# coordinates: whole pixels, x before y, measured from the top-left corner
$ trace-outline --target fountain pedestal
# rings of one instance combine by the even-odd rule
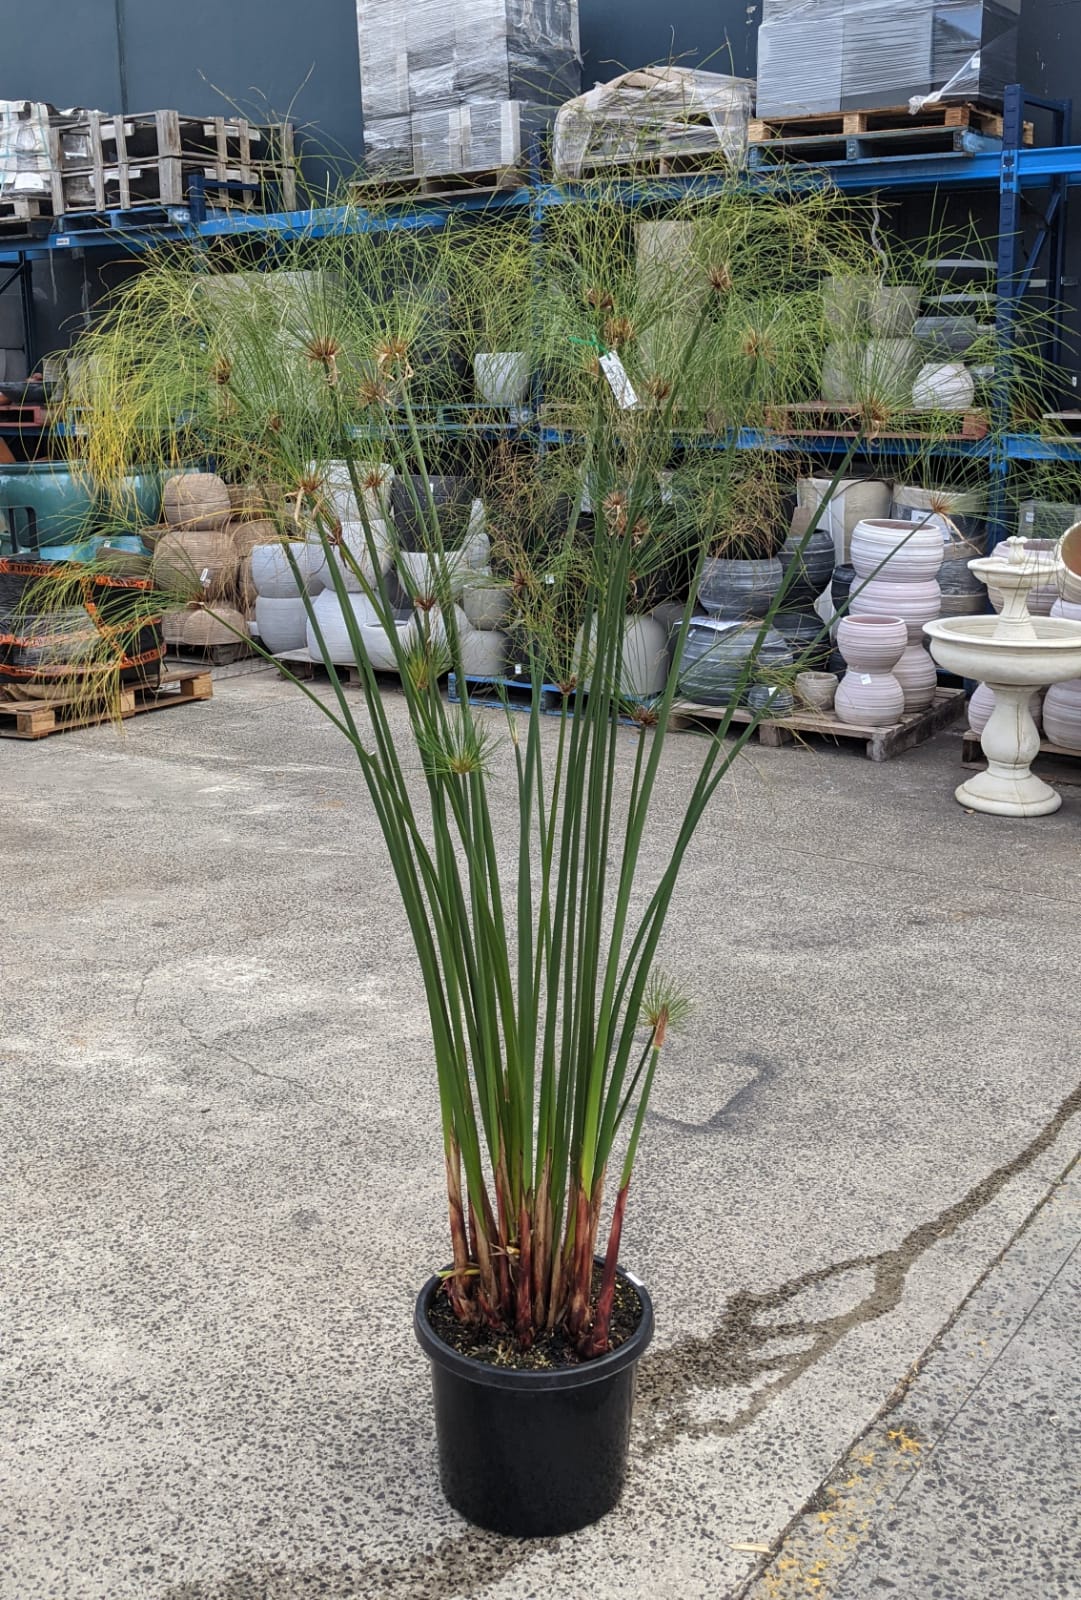
[[[965,807],[992,814],[1023,817],[1049,814],[1061,806],[1061,796],[1030,770],[1041,741],[1029,704],[1032,689],[1081,676],[1081,623],[1064,618],[1033,618],[1027,609],[1026,595],[1037,584],[1056,579],[1060,566],[1057,555],[1027,550],[1022,539],[1007,540],[1007,555],[973,560],[967,565],[982,581],[1004,594],[1001,614],[942,618],[924,625],[931,652],[938,664],[960,676],[985,682],[995,691],[995,706],[980,738],[988,769],[973,775],[955,790],[955,798]]]

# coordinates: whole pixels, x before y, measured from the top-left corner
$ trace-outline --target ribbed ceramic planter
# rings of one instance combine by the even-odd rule
[[[779,559],[742,559],[710,558],[705,561],[698,596],[700,604],[712,615],[732,620],[762,617],[766,615],[783,579],[782,565]]]
[[[1050,685],[1044,698],[1043,707],[1043,724],[1045,737],[1050,742],[1067,750],[1081,752],[1081,678]]]
[[[255,631],[266,650],[274,655],[306,648],[307,616],[304,602],[300,597],[282,598],[258,596],[255,603]]]
[[[177,597],[215,600],[232,593],[238,577],[239,563],[234,544],[228,532],[177,528],[159,539],[154,548],[152,571],[156,586]]]
[[[896,485],[894,491],[890,517],[919,524],[938,531],[942,541],[942,564],[937,575],[943,596],[942,615],[976,614],[986,610],[986,589],[967,564],[985,553],[986,527],[986,497],[979,494],[942,488],[927,488],[911,485]]]
[[[782,635],[789,647],[796,664],[810,669],[826,667],[830,651],[830,638],[822,620],[814,610],[786,610],[775,613],[772,626]]]
[[[884,519],[880,520],[861,520],[853,531],[851,545],[851,560],[858,577],[893,583],[923,581],[935,578],[943,560],[943,541],[939,531],[931,526],[925,528],[904,520]]]
[[[892,726],[904,712],[904,692],[892,670],[908,644],[906,624],[897,617],[854,617],[850,615],[841,620],[838,632],[838,645],[849,667],[835,695],[834,710],[840,720],[849,724],[868,726]]]
[[[796,694],[801,703],[811,710],[824,713],[829,711],[833,706],[839,683],[837,674],[830,672],[800,672],[795,679]]]
[[[836,561],[840,564],[849,563],[851,535],[860,520],[887,518],[890,514],[891,491],[889,483],[883,480],[852,477],[840,480],[824,508],[821,523],[833,535]],[[811,476],[797,480],[797,506],[819,510],[829,490],[831,479]]]
[[[920,410],[934,410],[947,412],[964,411],[973,405],[975,394],[975,381],[969,369],[962,362],[929,362],[921,366],[913,383],[912,396],[913,406]]]
[[[474,358],[474,373],[477,392],[482,401],[494,407],[506,408],[523,405],[528,395],[530,379],[529,357],[525,352],[478,352]]]
[[[713,617],[693,617],[690,622],[681,661],[678,688],[682,697],[701,704],[726,705],[738,691],[745,671],[747,675],[743,688],[780,667],[792,667],[792,657],[783,637],[771,629],[767,631],[752,667],[748,670],[748,661],[755,650],[760,630],[759,625],[727,621]]]
[[[921,643],[923,624],[939,617],[941,609],[941,591],[936,580],[897,583],[875,579],[859,580],[859,588],[853,585],[850,602],[850,616],[902,617],[907,624],[909,641],[913,643]]]
[[[247,621],[240,612],[222,603],[212,603],[209,609],[200,605],[189,610],[165,613],[162,619],[163,636],[167,645],[193,650],[214,649],[226,646],[243,646],[250,633]]]
[[[342,522],[331,559],[339,568],[346,590],[353,594],[364,594],[366,585],[375,586],[376,566],[381,574],[390,571],[393,557],[393,540],[386,523],[375,521],[369,522],[377,560],[373,562],[366,531],[361,520],[353,523]],[[324,581],[331,587],[334,581],[328,567],[324,569]]]
[[[474,480],[466,476],[437,476],[426,479],[420,476],[397,474],[391,484],[390,501],[394,525],[401,545],[406,550],[421,550],[432,544],[431,505],[434,501],[443,548],[449,552],[465,541],[473,516]]]
[[[829,583],[836,564],[833,535],[824,514],[813,533],[808,536],[807,531],[815,514],[815,507],[796,507],[787,539],[778,556],[787,585],[784,597],[785,606],[793,608],[812,604],[823,592]]]
[[[972,732],[981,735],[994,708],[995,696],[993,688],[985,683],[979,683],[967,703],[968,725]],[[1032,694],[1029,704],[1030,713],[1039,730],[1042,724],[1043,690],[1037,690]]]
[[[757,684],[753,686],[746,695],[746,705],[753,711],[762,713],[767,717],[780,717],[790,714],[794,708],[794,696],[790,690],[780,685]]]
[[[880,673],[891,672],[908,644],[907,626],[899,617],[856,617],[851,615],[842,619],[838,629],[837,644],[848,667],[861,672]]]
[[[909,643],[893,669],[893,674],[901,685],[904,698],[904,711],[914,712],[926,709],[933,703],[937,687],[937,671],[933,660],[922,644]]]

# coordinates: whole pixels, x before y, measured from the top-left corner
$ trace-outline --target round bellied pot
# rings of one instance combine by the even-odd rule
[[[902,688],[905,712],[913,712],[926,709],[933,703],[937,687],[937,669],[929,653],[923,645],[909,642],[892,671]]]
[[[264,598],[280,600],[297,598],[304,587],[309,593],[317,593],[323,587],[326,569],[324,552],[321,543],[296,540],[288,542],[277,541],[254,546],[250,549],[251,577],[257,594]]]
[[[190,472],[174,475],[165,481],[162,497],[162,508],[166,520],[170,525],[191,528],[212,529],[221,528],[233,512],[227,486],[222,478],[212,473]]]
[[[797,674],[795,681],[796,694],[800,702],[811,710],[824,713],[829,711],[833,706],[840,679],[837,674],[831,671],[805,671]]]
[[[618,691],[630,699],[648,699],[662,692],[667,676],[670,656],[668,633],[661,623],[649,616],[629,615],[625,618],[623,644],[620,661]],[[586,643],[584,627],[577,633],[575,645],[575,661],[582,664],[583,650],[587,659],[578,669],[583,671],[588,686],[594,666],[592,645]]]
[[[461,604],[474,629],[484,631],[497,630],[502,628],[514,608],[514,593],[510,586],[494,580],[487,574],[478,574],[478,581],[467,585],[463,590]]]
[[[828,629],[814,610],[786,610],[775,613],[773,626],[787,642],[796,663],[811,670],[826,667],[831,647]]]
[[[994,690],[989,684],[981,683],[976,686],[969,700],[967,709],[968,717],[968,726],[973,733],[982,734],[994,708],[995,700]],[[1042,725],[1042,709],[1045,691],[1038,689],[1033,692],[1029,702],[1029,709],[1038,730]]]
[[[350,637],[348,622],[342,602],[334,590],[326,589],[311,601],[311,613],[306,622],[306,645],[313,659],[336,664],[357,664],[357,652]],[[377,613],[369,601],[362,595],[349,594],[348,602],[356,628],[377,622]],[[322,645],[316,632],[316,625],[322,637]]]
[[[766,616],[783,579],[782,562],[775,558],[745,559],[717,557],[708,559],[704,562],[698,597],[704,609],[714,615],[732,620]]]
[[[785,607],[809,606],[821,595],[830,582],[836,563],[833,535],[823,512],[814,531],[807,535],[817,509],[810,506],[797,506],[792,518],[789,534],[778,556],[787,585],[784,595]]]
[[[978,614],[986,609],[986,589],[967,563],[984,555],[986,520],[986,497],[970,491],[903,485],[895,485],[890,517],[938,530],[942,544],[942,563],[937,574],[942,593],[942,615]]]
[[[894,725],[904,712],[904,691],[892,670],[906,647],[908,635],[905,621],[896,617],[862,617],[850,615],[842,619],[838,632],[838,645],[849,667],[835,695],[834,709],[838,718],[845,723],[873,727]]]
[[[863,365],[861,398],[886,398],[890,400],[907,398],[919,365],[919,348],[912,337],[872,338],[866,346]]]
[[[304,602],[300,597],[286,598],[273,598],[259,595],[255,603],[255,631],[265,649],[274,655],[303,649],[306,644],[307,624],[308,620]]]
[[[746,694],[746,704],[751,711],[761,712],[767,717],[779,717],[787,715],[794,709],[794,697],[791,690],[781,685],[756,684]]]
[[[853,532],[851,543],[852,564],[858,577],[893,583],[927,581],[936,577],[943,561],[943,540],[937,527],[924,527],[899,519],[867,519],[859,522]]]
[[[1044,697],[1043,706],[1043,726],[1046,740],[1070,752],[1081,752],[1081,679],[1074,679],[1050,685]]]
[[[907,623],[909,642],[921,643],[923,624],[939,617],[941,608],[941,591],[936,580],[928,580],[907,582],[892,582],[878,578],[859,581],[859,588],[854,583],[850,599],[849,616],[901,617]]]
[[[689,623],[679,670],[678,692],[688,700],[707,705],[727,705],[735,695],[744,693],[759,675],[793,665],[791,652],[784,638],[773,629],[768,629],[759,646],[760,624],[735,622],[713,617],[692,617]],[[747,664],[758,649],[752,666]]]
[[[431,508],[434,503],[443,548],[448,551],[456,549],[468,536],[473,513],[473,503],[476,491],[473,478],[462,475],[425,477],[397,473],[390,484],[390,504],[394,525],[403,550],[423,550],[432,544]]]
[[[564,1367],[532,1369],[496,1366],[458,1352],[439,1336],[429,1314],[444,1278],[433,1275],[417,1298],[414,1321],[417,1340],[431,1365],[440,1479],[448,1503],[471,1523],[503,1535],[520,1538],[557,1537],[596,1522],[617,1504],[625,1478],[637,1366],[653,1335],[653,1312],[649,1294],[640,1282],[621,1269],[619,1279],[638,1298],[639,1321],[623,1343],[599,1358]]]
[[[797,506],[822,511],[821,523],[833,534],[836,560],[843,564],[849,563],[851,537],[857,523],[864,519],[886,518],[890,515],[890,485],[882,479],[843,478],[835,486],[828,500],[832,480],[828,478],[810,477],[797,479]]]
[[[477,353],[474,357],[474,373],[477,392],[482,401],[494,407],[505,408],[523,405],[528,395],[530,380],[530,363],[527,353],[515,351]]]

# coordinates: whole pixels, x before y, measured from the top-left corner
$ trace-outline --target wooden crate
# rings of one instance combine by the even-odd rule
[[[212,680],[209,671],[182,670],[164,673],[157,688],[131,686],[120,689],[118,708],[111,710],[104,705],[92,710],[79,709],[79,702],[62,699],[49,700],[41,699],[0,700],[0,737],[27,740],[35,740],[74,728],[98,725],[112,720],[118,713],[122,720],[144,713],[209,699],[213,693]]]
[[[350,188],[350,200],[358,206],[389,202],[460,197],[465,194],[496,193],[521,187],[527,180],[522,168],[513,166],[466,171],[454,174],[383,177],[377,175],[357,181]]]
[[[963,688],[938,688],[933,705],[923,712],[910,713],[893,726],[880,728],[843,723],[832,714],[796,711],[784,716],[763,720],[757,727],[759,742],[769,748],[793,742],[799,736],[812,734],[833,739],[859,740],[865,742],[868,759],[883,762],[925,741],[955,721],[964,711],[966,699]],[[727,714],[727,708],[697,705],[691,702],[676,702],[670,724],[673,729],[708,730],[721,722]],[[745,708],[737,708],[732,712],[731,723],[744,726],[752,721],[755,713]]]

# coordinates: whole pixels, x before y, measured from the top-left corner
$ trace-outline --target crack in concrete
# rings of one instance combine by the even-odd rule
[[[317,1102],[319,1098],[309,1085],[288,1075],[276,1073],[257,1066],[246,1058],[222,1045],[213,1043],[199,1035],[188,1021],[182,1017],[177,1019],[190,1039],[201,1049],[208,1054],[226,1058],[246,1068],[255,1075],[272,1081],[284,1083],[297,1089],[310,1099]]]
[[[648,1457],[684,1438],[731,1437],[753,1422],[778,1395],[831,1352],[850,1330],[888,1314],[900,1303],[911,1267],[931,1246],[948,1237],[989,1203],[1050,1146],[1081,1107],[1081,1085],[1077,1086],[1035,1137],[1018,1154],[983,1178],[956,1202],[909,1232],[897,1247],[874,1254],[855,1256],[799,1275],[764,1293],[739,1291],[730,1297],[722,1321],[708,1335],[686,1339],[644,1358],[640,1368],[636,1421],[639,1447]],[[872,1289],[846,1311],[818,1319],[761,1324],[760,1317],[783,1308],[803,1292],[850,1274],[869,1271],[874,1275]],[[753,1388],[753,1393],[728,1417],[703,1420],[692,1416],[694,1396],[731,1388]],[[767,1347],[779,1339],[810,1338],[807,1349],[770,1354]]]

